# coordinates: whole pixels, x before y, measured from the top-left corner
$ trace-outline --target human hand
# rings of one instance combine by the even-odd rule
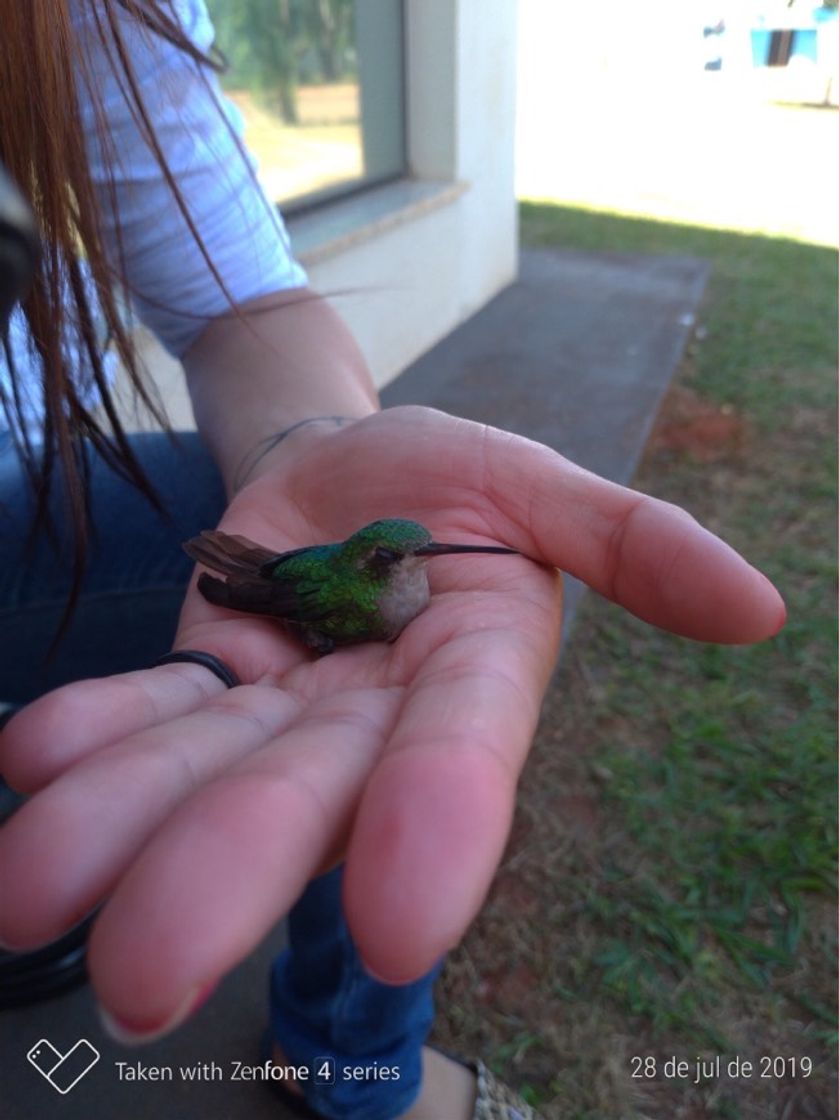
[[[178,664],[67,686],[28,706],[3,732],[0,767],[12,785],[35,794],[0,834],[0,938],[23,950],[55,937],[106,898],[90,939],[89,968],[99,999],[112,1017],[136,1034],[158,1035],[183,1020],[204,992],[252,949],[318,872],[346,854],[345,907],[361,956],[376,975],[396,983],[414,979],[457,942],[481,904],[508,835],[516,787],[555,658],[560,624],[560,566],[651,623],[703,641],[748,642],[771,636],[784,622],[783,604],[767,580],[681,510],[598,479],[538,444],[423,408],[378,413],[337,431],[314,432],[281,448],[231,504],[220,527],[281,550],[340,538],[379,516],[409,517],[424,523],[439,540],[510,545],[526,556],[455,556],[431,561],[432,604],[393,643],[350,647],[316,660],[276,622],[213,608],[190,585],[175,645],[219,655],[247,683],[229,691],[199,665]]]

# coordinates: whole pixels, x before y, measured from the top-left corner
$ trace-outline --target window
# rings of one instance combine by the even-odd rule
[[[244,117],[246,142],[259,161],[261,175],[271,196],[288,212],[404,174],[405,162],[402,27],[402,0],[206,0],[217,32],[217,43],[230,64],[221,84]]]

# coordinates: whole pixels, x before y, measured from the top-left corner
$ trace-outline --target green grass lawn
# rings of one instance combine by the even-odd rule
[[[805,244],[619,217],[549,205],[522,205],[523,243],[607,252],[692,254],[714,262],[698,329],[634,484],[640,489],[684,506],[771,576],[787,600],[789,623],[776,640],[745,648],[700,645],[653,630],[591,594],[584,603],[522,785],[521,806],[509,856],[480,922],[449,971],[450,997],[463,1005],[470,976],[490,987],[480,1024],[465,1010],[450,1017],[454,1036],[471,1036],[552,1117],[597,1120],[640,1117],[754,1119],[833,1116],[835,1047],[836,719],[836,253]],[[698,1055],[754,1062],[752,1077],[693,1078]],[[690,1065],[688,1079],[663,1075],[673,1057]],[[697,416],[721,420],[715,427],[690,426]]]

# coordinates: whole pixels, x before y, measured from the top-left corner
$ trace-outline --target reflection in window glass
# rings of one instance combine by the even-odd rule
[[[316,200],[401,173],[404,167],[402,105],[401,0],[235,0],[207,0],[220,47],[230,66],[221,79],[226,93],[244,115],[246,143],[259,160],[261,176],[274,200],[284,203]]]

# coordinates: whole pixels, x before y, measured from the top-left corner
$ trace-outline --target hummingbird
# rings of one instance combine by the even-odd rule
[[[190,558],[227,577],[224,581],[204,572],[198,578],[198,590],[212,604],[244,612],[279,618],[309,646],[321,654],[331,653],[336,646],[371,641],[394,641],[409,622],[428,606],[430,594],[425,564],[430,557],[459,553],[518,554],[512,548],[436,542],[425,527],[414,521],[394,518],[375,521],[361,528],[344,541],[304,547],[280,553],[257,544],[244,537],[208,530],[182,544]]]

